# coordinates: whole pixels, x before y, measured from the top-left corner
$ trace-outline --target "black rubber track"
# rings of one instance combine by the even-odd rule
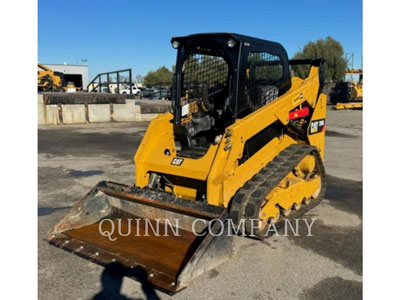
[[[248,181],[235,195],[232,200],[232,204],[230,210],[230,216],[235,224],[238,225],[242,218],[246,220],[245,224],[247,234],[253,233],[255,237],[262,240],[267,237],[265,233],[269,226],[267,226],[262,230],[255,228],[251,231],[251,220],[258,219],[261,205],[266,197],[301,161],[304,157],[310,154],[314,155],[316,159],[316,165],[317,171],[321,178],[321,189],[318,198],[312,199],[310,203],[302,206],[299,210],[291,212],[289,220],[301,216],[321,202],[324,196],[326,188],[326,176],[325,171],[321,157],[316,147],[308,145],[293,144],[286,148],[269,163]],[[278,228],[283,219],[274,225]]]

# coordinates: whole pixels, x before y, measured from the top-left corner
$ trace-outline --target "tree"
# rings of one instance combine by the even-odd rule
[[[119,75],[119,82],[122,83],[129,83],[129,76],[127,75]],[[115,83],[117,79],[116,78],[115,76]]]
[[[329,36],[324,40],[320,39],[315,42],[310,42],[306,44],[303,48],[303,50],[298,52],[294,55],[293,59],[320,58],[325,58],[324,69],[325,81],[329,82],[334,81],[334,82],[341,81],[344,79],[347,63],[344,57],[344,51],[343,47],[340,42]],[[308,75],[309,67],[307,66],[293,66],[293,68],[295,75],[305,79]]]
[[[160,83],[168,83],[168,84],[172,83],[173,74],[174,73],[167,68],[168,67],[162,66],[155,71],[151,71],[147,73],[147,74],[144,78],[144,85],[148,86],[152,86],[156,85]]]
[[[142,75],[138,74],[135,76],[135,79],[136,83],[143,83],[143,79],[144,80]]]

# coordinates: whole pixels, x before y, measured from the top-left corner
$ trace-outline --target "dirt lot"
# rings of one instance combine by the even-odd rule
[[[329,110],[327,119],[326,158],[326,169],[328,176],[328,187],[325,198],[321,205],[310,211],[306,216],[318,219],[312,229],[313,237],[277,236],[262,242],[235,236],[237,255],[228,262],[198,278],[190,287],[171,297],[158,291],[149,291],[142,288],[140,283],[127,278],[123,279],[120,298],[114,297],[109,299],[295,299],[309,300],[314,299],[361,299],[362,273],[362,111],[333,111]],[[107,299],[103,297],[105,290],[114,295],[120,294],[118,282],[101,280],[103,268],[81,258],[49,245],[43,239],[47,231],[67,213],[68,209],[96,183],[104,179],[129,184],[134,182],[135,171],[132,158],[149,123],[113,123],[101,124],[39,127],[39,201],[38,205],[39,227],[39,300],[62,299]]]

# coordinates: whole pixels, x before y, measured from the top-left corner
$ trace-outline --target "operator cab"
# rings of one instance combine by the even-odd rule
[[[173,87],[174,134],[179,156],[188,156],[194,158],[200,157],[205,154],[210,145],[215,142],[219,135],[223,134],[226,127],[234,123],[236,119],[242,118],[278,97],[289,89],[291,84],[287,53],[280,44],[231,33],[210,33],[171,38],[172,47],[178,50]]]

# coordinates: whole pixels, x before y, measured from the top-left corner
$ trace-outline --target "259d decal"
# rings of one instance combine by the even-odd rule
[[[320,120],[316,120],[312,121],[309,127],[309,134],[315,134],[323,131],[325,127],[325,119],[318,119]]]

